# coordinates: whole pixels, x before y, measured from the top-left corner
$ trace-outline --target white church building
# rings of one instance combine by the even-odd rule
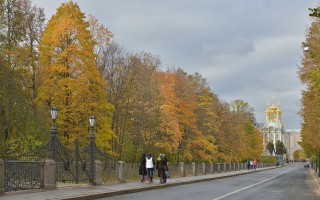
[[[281,113],[280,104],[279,102],[277,106],[274,104],[274,98],[272,101],[272,105],[269,106],[267,103],[267,108],[265,112],[266,120],[265,124],[264,125],[261,129],[263,140],[263,144],[264,150],[263,155],[268,156],[266,155],[270,155],[269,151],[266,148],[266,144],[267,146],[268,142],[272,142],[274,145],[276,150],[276,144],[278,140],[284,143],[284,131],[283,124],[281,120]]]

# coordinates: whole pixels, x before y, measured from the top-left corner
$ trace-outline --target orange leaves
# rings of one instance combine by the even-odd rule
[[[182,133],[179,128],[179,122],[177,118],[177,114],[178,110],[177,109],[178,99],[175,93],[174,88],[176,82],[176,78],[172,73],[169,72],[165,73],[158,73],[158,77],[161,82],[160,90],[161,106],[160,104],[161,121],[160,130],[162,134],[163,141],[164,141],[162,145],[157,145],[167,150],[168,152],[172,152],[176,150],[182,137]]]

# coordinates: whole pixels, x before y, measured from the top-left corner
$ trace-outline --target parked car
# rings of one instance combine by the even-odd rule
[[[304,164],[304,168],[309,168],[310,166],[310,162],[308,161]]]

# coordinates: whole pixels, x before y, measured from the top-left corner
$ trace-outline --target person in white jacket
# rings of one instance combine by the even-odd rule
[[[146,164],[147,174],[147,178],[151,184],[152,181],[153,183],[153,179],[154,165],[154,161],[152,156],[151,153],[148,153],[148,156],[146,158]]]

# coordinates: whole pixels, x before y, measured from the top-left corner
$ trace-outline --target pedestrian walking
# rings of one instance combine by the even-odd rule
[[[164,183],[163,180],[164,174],[165,172],[163,166],[163,155],[161,154],[160,153],[157,159],[156,166],[156,168],[158,172],[158,176],[160,180],[160,183]]]
[[[254,170],[256,170],[257,166],[257,162],[255,158],[253,162]]]
[[[250,160],[247,160],[247,168],[249,171],[250,167]]]
[[[253,169],[253,162],[254,161],[250,160],[250,169]]]
[[[147,177],[150,183],[153,182],[153,178],[154,166],[154,161],[151,153],[148,153],[148,156],[146,158],[146,165],[147,173]]]
[[[145,180],[145,176],[147,175],[146,162],[146,155],[147,154],[143,153],[140,160],[139,171],[139,175],[141,175],[141,182],[144,182]]]
[[[163,182],[166,183],[167,181],[168,176],[169,178],[169,172],[168,163],[167,156],[166,158],[165,154],[163,154],[162,161],[162,165],[164,170],[163,177]]]

